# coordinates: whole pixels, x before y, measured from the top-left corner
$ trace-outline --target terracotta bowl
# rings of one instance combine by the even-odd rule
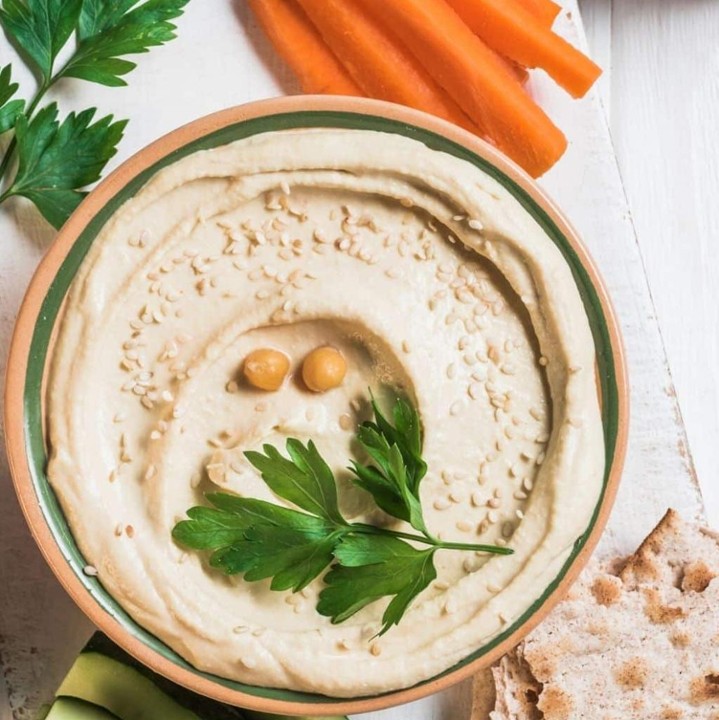
[[[73,600],[101,630],[144,664],[178,684],[222,702],[267,712],[295,715],[326,715],[372,711],[419,699],[453,685],[496,660],[540,622],[567,591],[597,544],[615,496],[627,445],[628,397],[625,363],[616,319],[598,272],[572,227],[533,181],[502,154],[469,133],[436,118],[402,107],[366,99],[298,96],[249,104],[213,114],[170,133],[132,157],[95,189],[65,225],[38,268],[20,311],[10,351],[5,413],[8,454],[18,497],[32,532],[49,565]],[[70,283],[96,235],[114,212],[161,168],[197,150],[219,146],[251,135],[285,128],[332,127],[378,130],[407,136],[473,163],[504,185],[537,221],[559,247],[573,271],[595,338],[607,462],[603,491],[590,523],[561,572],[526,613],[494,640],[442,674],[413,687],[373,697],[341,699],[242,684],[199,672],[132,620],[95,579],[81,572],[86,564],[76,546],[45,474],[47,455],[44,439],[43,393],[47,362],[54,339],[55,323]]]

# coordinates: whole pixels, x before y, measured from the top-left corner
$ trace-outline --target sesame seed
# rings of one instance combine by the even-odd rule
[[[450,485],[453,481],[454,483],[454,479],[452,475],[449,471],[444,470],[441,474],[441,477],[445,485]]]
[[[135,533],[134,527],[131,525],[127,525],[125,528],[125,534],[126,534],[128,538],[133,538]]]
[[[158,472],[157,466],[153,464],[150,464],[147,469],[145,473],[144,479],[147,481],[151,480]]]
[[[512,522],[508,521],[503,523],[501,532],[503,537],[507,538],[511,537],[514,531],[514,526]]]
[[[435,510],[440,511],[447,510],[450,506],[450,502],[445,498],[438,498],[433,502],[433,506]]]
[[[468,532],[472,529],[472,525],[468,522],[464,520],[461,520],[456,522],[456,529],[462,532]]]
[[[245,633],[249,631],[249,627],[243,625],[239,625],[234,627],[233,626],[232,632],[235,634],[241,634]]]
[[[94,566],[90,565],[87,565],[83,567],[83,573],[88,576],[94,577],[98,575],[98,571]]]
[[[450,410],[450,415],[455,416],[457,416],[462,410],[462,402],[460,401],[456,401],[451,405]]]
[[[542,452],[537,456],[535,463],[539,466],[543,463],[546,457],[546,453]]]
[[[450,379],[454,379],[456,375],[456,366],[453,362],[447,367],[446,372],[446,374],[449,380]]]
[[[468,393],[471,398],[475,400],[479,398],[482,392],[482,387],[479,383],[475,382],[470,384],[468,388]]]
[[[521,500],[525,500],[528,498],[527,494],[523,492],[518,490],[519,491],[515,491],[513,495],[514,499]]]
[[[488,583],[487,586],[487,590],[491,593],[496,593],[500,592],[502,588],[498,585],[494,583]]]
[[[403,340],[405,341],[402,341],[402,348],[404,352],[408,354],[411,352],[411,348],[409,343],[407,340]]]
[[[491,508],[495,509],[500,507],[501,503],[499,499],[495,497],[493,497],[488,500],[487,499],[486,505]]]
[[[339,425],[342,430],[348,431],[352,429],[354,425],[352,418],[349,414],[342,414],[339,419]]]
[[[474,491],[471,496],[471,504],[476,507],[481,507],[485,502],[483,494],[478,491]]]
[[[468,223],[469,227],[474,230],[480,231],[484,229],[484,227],[480,220],[476,219],[470,219]]]
[[[548,364],[548,359],[544,356],[540,356],[539,361],[538,361],[540,366],[546,367]]]
[[[498,522],[499,518],[499,516],[496,510],[490,510],[487,514],[487,520],[490,524],[494,524]]]
[[[237,382],[233,380],[230,380],[226,385],[226,391],[229,393],[235,393],[239,390],[239,386]]]
[[[465,498],[465,494],[461,489],[457,489],[450,492],[449,498],[452,502],[458,504],[462,502]]]
[[[520,509],[516,509],[515,512],[516,517],[521,520],[522,519],[524,518],[524,512]]]
[[[381,647],[376,643],[371,645],[370,649],[370,653],[375,657],[380,655],[382,651],[381,652]]]

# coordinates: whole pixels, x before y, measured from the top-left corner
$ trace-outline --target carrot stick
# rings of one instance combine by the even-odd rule
[[[541,109],[531,100],[508,68],[467,26],[444,0],[394,0],[380,3],[375,0],[359,0],[364,7],[375,11],[378,21],[392,28],[428,72],[487,134],[491,141],[534,176],[542,175],[560,158],[566,148],[566,138]]]
[[[324,41],[338,58],[349,74],[368,96],[410,106],[430,113],[464,127],[475,133],[480,131],[448,95],[426,72],[410,53],[360,6],[352,0],[297,0],[320,33]]]
[[[528,82],[529,78],[529,74],[528,70],[524,67],[513,61],[505,58],[501,58],[507,65],[510,70],[520,84],[524,86]]]
[[[601,74],[601,69],[585,55],[554,33],[529,12],[516,0],[447,0],[457,13],[476,34],[492,49],[526,67],[541,67],[561,86],[574,97],[582,97]]]
[[[520,5],[548,27],[551,27],[554,21],[561,10],[561,6],[551,0],[516,0]]]
[[[295,74],[303,91],[308,93],[362,96],[362,92],[322,40],[318,32],[294,0],[249,0],[249,4],[275,49]]]

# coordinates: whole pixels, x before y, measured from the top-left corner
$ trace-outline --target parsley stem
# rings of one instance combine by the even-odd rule
[[[349,526],[354,532],[365,534],[393,536],[398,538],[429,545],[438,549],[483,552],[502,555],[508,555],[513,554],[513,550],[509,548],[494,545],[478,544],[469,544],[454,542],[447,542],[439,540],[429,536],[417,535],[412,534],[360,523],[356,523]]]
[[[58,77],[56,76],[51,79],[45,79],[38,88],[34,97],[23,113],[28,121],[30,120],[39,103]],[[16,137],[12,137],[7,147],[0,166],[0,181],[4,177],[11,162],[17,144]],[[0,196],[0,204],[10,196],[6,193]]]

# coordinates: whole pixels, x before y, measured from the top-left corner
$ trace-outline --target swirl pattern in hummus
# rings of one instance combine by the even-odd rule
[[[515,621],[554,579],[590,520],[601,490],[604,462],[592,335],[571,271],[550,238],[502,186],[472,165],[402,137],[366,131],[306,130],[264,134],[184,158],[163,170],[115,214],[96,239],[71,288],[52,361],[49,389],[50,477],[81,550],[109,592],[140,623],[200,669],[254,684],[351,697],[407,687],[451,667]],[[251,584],[213,572],[198,554],[186,554],[171,538],[171,527],[212,488],[277,501],[241,454],[266,442],[283,446],[285,437],[312,438],[338,474],[343,512],[350,518],[385,522],[364,492],[351,488],[345,467],[356,449],[352,440],[357,423],[368,417],[367,388],[402,387],[416,402],[424,424],[424,454],[430,468],[421,493],[429,528],[446,540],[508,544],[516,554],[504,557],[441,551],[437,557],[439,579],[417,599],[398,627],[374,640],[384,603],[375,603],[345,623],[334,626],[314,610],[321,579],[297,595],[269,591],[268,582]],[[263,393],[241,384],[242,358],[258,347],[276,347],[289,355],[295,376],[277,393]],[[342,349],[350,369],[342,386],[323,395],[309,393],[298,378],[302,357],[325,343]]]

